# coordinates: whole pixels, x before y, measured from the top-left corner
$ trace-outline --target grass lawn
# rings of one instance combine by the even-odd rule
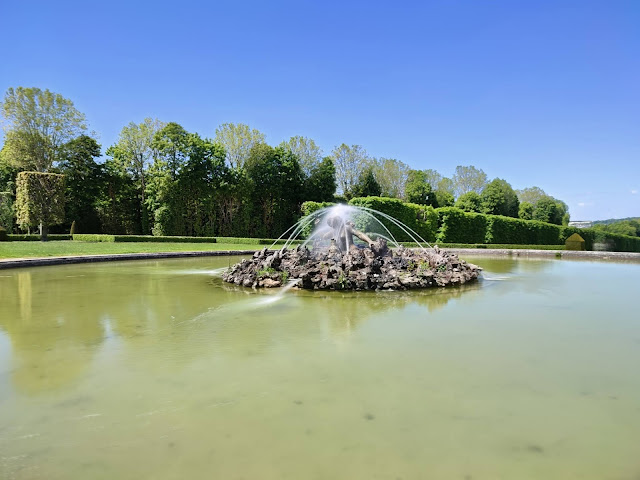
[[[47,242],[29,241],[15,241],[11,242],[0,242],[0,259],[66,256],[132,253],[177,252],[183,251],[258,250],[265,247],[261,245],[210,243],[157,243],[145,242],[135,243],[124,242],[120,243],[65,241],[51,241]]]

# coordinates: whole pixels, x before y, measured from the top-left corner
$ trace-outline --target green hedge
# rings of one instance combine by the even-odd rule
[[[40,235],[36,234],[8,234],[7,236],[9,241],[40,241],[41,239]],[[72,236],[68,234],[47,234],[47,240],[52,241],[72,240]]]
[[[438,243],[437,246],[441,248],[470,249],[520,249],[543,250],[564,250],[564,245],[535,245],[513,244],[475,244],[453,243]],[[401,242],[402,246],[415,248],[417,245],[413,242]]]
[[[0,227],[0,241],[7,241],[9,240],[8,235],[6,231],[3,227]]]
[[[487,221],[486,230],[485,243],[490,244],[519,244],[542,245],[554,245],[565,244],[561,239],[562,227],[538,221],[524,220],[509,217],[493,215],[486,215]]]
[[[377,197],[358,197],[350,200],[349,205],[364,207],[379,211],[392,217],[410,228],[428,242],[435,241],[438,222],[438,217],[433,207],[402,202],[401,200],[395,198]],[[411,236],[392,222],[380,216],[376,216],[389,230],[395,239],[399,241],[412,241]],[[374,220],[363,214],[356,222],[356,226],[367,232],[373,232],[384,233]]]
[[[485,243],[487,227],[487,220],[486,215],[466,212],[454,207],[443,207],[436,210],[438,217],[439,230],[436,239],[437,243],[461,243],[474,244]]]
[[[275,239],[254,238],[238,237],[216,237],[217,243],[230,244],[237,244],[260,245],[270,245],[274,244],[281,245],[287,242],[287,238],[277,240]],[[303,243],[303,240],[295,240],[291,243],[298,244]]]
[[[95,242],[118,242],[139,242],[162,243],[216,243],[216,237],[196,237],[174,236],[128,235],[87,234],[74,234],[72,239],[76,241]]]

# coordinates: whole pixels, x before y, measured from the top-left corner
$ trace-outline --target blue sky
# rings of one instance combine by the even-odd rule
[[[35,86],[49,89],[72,99],[97,133],[104,149],[113,143],[123,125],[149,116],[178,123],[205,136],[213,136],[216,126],[224,122],[243,122],[264,132],[272,145],[297,134],[313,138],[327,153],[339,143],[360,144],[373,156],[396,158],[418,169],[432,168],[450,177],[457,165],[474,165],[493,177],[505,178],[516,189],[535,185],[568,203],[573,220],[640,216],[640,2],[634,0],[524,1],[331,2],[278,1],[146,2],[30,2],[2,0],[4,48],[0,57],[0,91],[12,86]]]

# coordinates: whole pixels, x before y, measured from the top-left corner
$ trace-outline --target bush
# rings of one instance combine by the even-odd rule
[[[561,238],[562,227],[537,221],[530,221],[495,215],[487,215],[487,228],[485,242],[489,244],[512,244],[555,245],[564,244]]]
[[[474,213],[468,213],[454,207],[444,207],[435,210],[437,211],[439,228],[436,240],[438,244],[443,243],[467,243],[471,244],[478,243],[485,243],[487,224],[486,215]]]
[[[2,227],[0,227],[0,241],[8,241],[8,236],[6,230]]]
[[[115,242],[119,243],[124,242],[140,242],[163,243],[216,243],[216,237],[196,237],[174,236],[163,236],[137,235],[116,235],[94,234],[75,234],[72,239],[76,241],[95,242]]]
[[[37,234],[8,234],[8,241],[41,241],[41,236]],[[67,241],[72,240],[71,235],[65,234],[49,234],[47,238],[50,241]]]
[[[359,197],[351,199],[350,205],[369,208],[381,212],[394,218],[411,229],[406,232],[389,220],[376,216],[385,226],[397,241],[412,241],[412,230],[428,242],[434,242],[437,229],[437,215],[431,206],[405,203],[396,198],[376,197]],[[357,223],[357,227],[368,232],[383,233],[375,220],[362,216]]]

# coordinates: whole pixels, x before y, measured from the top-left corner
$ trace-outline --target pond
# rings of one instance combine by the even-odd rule
[[[460,288],[405,292],[359,293],[289,291],[281,297],[274,291],[254,291],[225,284],[213,273],[237,259],[212,258],[89,264],[0,271],[0,479],[175,478],[267,479],[568,479],[640,479],[640,321],[637,308],[640,265],[619,263],[468,258],[485,269],[482,281]]]

